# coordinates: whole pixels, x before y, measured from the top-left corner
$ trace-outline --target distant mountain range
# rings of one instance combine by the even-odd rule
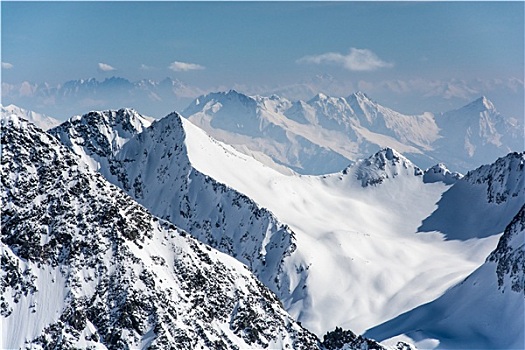
[[[363,90],[383,105],[407,115],[417,115],[427,111],[437,114],[457,108],[483,95],[488,96],[494,101],[503,115],[520,119],[523,114],[523,80],[512,78],[481,80],[475,79],[467,81],[454,79],[428,81],[417,79],[360,82],[324,74],[309,77],[305,76],[302,80],[278,85],[251,85],[241,84],[209,86],[201,86],[182,80],[178,77],[162,77],[134,80],[116,76],[99,79],[91,77],[54,83],[25,81],[21,82],[2,81],[2,101],[4,105],[12,104],[52,116],[64,121],[71,116],[93,110],[114,109],[125,107],[134,108],[144,114],[158,118],[162,117],[173,111],[180,111],[187,107],[190,102],[201,95],[213,92],[234,89],[250,96],[260,95],[268,97],[274,94],[292,101],[307,101],[320,92],[328,96],[348,96],[351,92]]]
[[[181,113],[215,138],[232,145],[240,151],[262,160],[268,156],[276,163],[286,166],[302,174],[323,174],[338,171],[357,159],[362,158],[384,147],[392,147],[404,154],[424,169],[442,161],[453,170],[463,172],[483,164],[489,163],[511,151],[522,149],[524,144],[523,123],[516,119],[502,117],[488,99],[482,97],[462,108],[442,114],[427,113],[409,116],[382,106],[360,91],[347,97],[329,97],[320,93],[309,101],[291,101],[275,95],[270,97],[250,96],[232,90],[228,92],[212,93],[198,98]]]
[[[72,80],[56,86],[45,83],[41,84],[25,82],[17,85],[2,84],[2,99],[8,103],[15,104],[31,110],[42,111],[49,115],[65,120],[71,116],[91,110],[112,109],[118,109],[124,106],[140,110],[147,115],[158,117],[163,116],[174,110],[179,110],[185,107],[197,96],[206,92],[198,88],[190,86],[178,80],[168,78],[158,81],[147,79],[133,81],[119,77],[111,77],[100,81],[95,78]]]
[[[416,115],[406,115],[379,104],[363,92],[357,92],[345,97],[332,97],[319,93],[309,100],[291,100],[275,94],[267,97],[257,95],[251,96],[233,90],[206,94],[201,90],[169,78],[160,81],[144,80],[134,82],[121,78],[113,77],[100,81],[94,79],[70,81],[54,88],[46,84],[21,87],[3,88],[4,100],[20,100],[23,106],[40,106],[35,111],[56,111],[63,120],[86,110],[119,109],[122,105],[134,108],[152,117],[164,116],[176,110],[217,139],[232,145],[238,150],[282,171],[293,170],[301,174],[325,174],[339,171],[354,161],[386,147],[394,148],[424,169],[442,162],[454,171],[463,173],[482,164],[489,163],[511,151],[524,149],[524,119],[501,115],[492,102],[483,96],[460,108],[443,113],[424,113]],[[45,129],[58,123],[48,117],[38,117],[39,113],[27,111],[20,112]],[[16,98],[8,97],[20,91]],[[6,107],[2,107],[5,113],[11,113]]]

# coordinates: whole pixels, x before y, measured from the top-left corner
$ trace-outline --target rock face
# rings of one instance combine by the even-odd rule
[[[489,203],[501,204],[519,196],[525,196],[525,153],[513,152],[504,157],[499,158],[495,163],[482,166],[477,169],[470,172],[465,176],[465,180],[472,184],[484,184],[487,188],[487,199]]]
[[[498,285],[499,289],[503,292],[507,290],[525,295],[525,204],[505,230],[504,233],[500,239],[497,247],[486,260],[489,262],[493,262],[497,264],[497,269],[496,267]]]
[[[260,207],[246,196],[218,182],[194,169],[189,161],[185,144],[185,134],[179,114],[173,113],[147,127],[143,117],[127,110],[94,112],[69,121],[49,131],[82,157],[85,162],[101,173],[111,182],[121,188],[155,215],[167,220],[190,233],[199,240],[237,259],[248,266],[264,284],[282,298],[291,293],[289,276],[282,271],[284,262],[295,250],[294,232],[286,225],[280,222],[267,210]]]

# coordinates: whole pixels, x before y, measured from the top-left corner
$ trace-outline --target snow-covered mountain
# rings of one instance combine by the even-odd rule
[[[363,158],[384,147],[393,148],[412,159],[425,168],[441,162],[455,170],[465,172],[482,164],[489,163],[511,151],[520,151],[523,147],[523,125],[515,119],[505,118],[497,112],[491,102],[484,97],[458,110],[436,115],[427,112],[420,115],[405,115],[380,105],[361,91],[346,97],[330,97],[320,93],[308,101],[291,101],[275,95],[270,97],[250,96],[232,90],[228,92],[212,93],[199,97],[183,111],[183,115],[217,139],[232,145],[242,152],[262,159],[261,153],[269,157],[276,163],[285,165],[302,174],[324,174],[338,171],[357,159]]]
[[[459,169],[463,170],[491,162],[495,159],[513,151],[522,151],[524,147],[524,125],[516,119],[504,117],[497,111],[492,102],[484,96],[461,108],[438,115],[434,119],[441,130],[440,134],[442,138],[435,143],[435,158],[446,160],[446,164],[457,164]]]
[[[446,192],[442,196],[437,204],[437,209],[428,217],[423,220],[419,230],[423,232],[429,232],[438,231],[444,233],[447,239],[467,240],[473,238],[487,237],[502,232],[518,211],[525,201],[524,164],[524,153],[513,152],[504,157],[497,159],[494,163],[482,166],[470,172]]]
[[[460,283],[449,290],[442,296],[430,303],[421,306],[366,332],[365,335],[382,340],[393,337],[393,342],[408,338],[415,342],[422,348],[464,349],[468,348],[483,349],[525,349],[525,205],[520,210],[506,228],[499,241],[497,248],[490,254],[485,263]]]
[[[317,141],[319,137],[326,139],[330,135],[320,135],[321,130],[284,116],[285,111],[293,107],[290,101],[276,96],[268,97],[249,97],[234,90],[224,93],[212,93],[198,98],[181,113],[194,123],[216,138],[234,146],[239,150],[267,164],[275,163],[284,165],[299,172],[304,168],[311,169],[313,173],[319,174],[333,172],[341,169],[349,163],[347,158],[321,142]]]
[[[46,83],[23,82],[19,84],[9,84],[4,82],[2,86],[2,99],[5,103],[25,106],[30,109],[42,112],[64,120],[80,111],[99,110],[112,108],[117,109],[126,106],[139,110],[148,115],[163,116],[176,109],[182,109],[198,96],[204,94],[205,90],[187,84],[177,79],[167,78],[160,80],[145,79],[134,81],[114,76],[103,80],[98,80],[94,78],[71,80],[58,85],[54,85]]]
[[[153,119],[142,116],[132,109],[122,109],[115,111],[108,110],[102,112],[94,111],[89,113],[85,116],[75,116],[64,122],[55,128],[51,129],[50,133],[54,135],[65,145],[73,149],[83,160],[89,164],[91,168],[97,171],[103,171],[111,167],[110,162],[115,154],[134,136],[142,131],[152,123]]]
[[[352,173],[355,178],[360,181],[363,187],[380,184],[384,182],[387,179],[394,178],[398,176],[419,176],[423,175],[423,171],[406,158],[390,148],[385,148],[368,158],[363,160],[360,160],[343,171],[344,176]]]
[[[33,111],[27,110],[11,104],[12,105],[4,106],[0,105],[0,110],[1,114],[5,116],[12,115],[22,116],[26,119],[44,130],[47,130],[54,127],[60,125],[61,121],[46,115],[41,114]]]
[[[305,275],[305,290],[284,305],[309,328],[320,333],[323,326],[334,324],[345,325],[359,332],[387,320],[403,309],[407,311],[421,304],[432,301],[481,265],[496,245],[497,239],[525,199],[521,191],[505,205],[490,202],[487,192],[489,180],[475,184],[471,179],[486,171],[473,172],[467,179],[461,180],[461,175],[451,173],[442,165],[434,166],[423,173],[402,155],[390,149],[385,149],[337,174],[320,177],[285,175],[259,164],[249,157],[237,154],[232,147],[219,144],[189,122],[184,122],[187,146],[191,162],[197,169],[247,194],[276,214],[281,220],[289,224],[296,234],[298,255],[302,255],[308,265]],[[523,171],[519,170],[519,160],[508,161],[523,156],[510,154],[504,167],[501,160],[490,167],[494,172],[494,179],[501,177],[496,169],[514,174],[508,184],[511,189],[523,182]],[[465,223],[459,215],[454,221],[444,215],[441,230],[423,231],[421,225],[428,217],[437,217],[446,206],[448,213],[460,212],[469,214]],[[366,169],[366,164],[370,164],[369,179],[382,179],[369,186],[357,177]],[[447,200],[448,194],[458,187],[464,197],[462,201]],[[447,222],[460,225],[461,230],[450,232]],[[452,239],[446,235],[463,231],[463,236]],[[444,202],[436,206],[442,197],[447,197]],[[330,285],[329,290],[319,287]],[[476,212],[481,206],[485,210]]]
[[[173,113],[145,128],[146,120],[132,110],[90,112],[82,117],[76,117],[49,131],[79,155],[92,169],[100,172],[111,182],[120,187],[154,214],[170,221],[204,242],[236,258],[251,268],[258,278],[280,297],[285,299],[296,286],[292,285],[297,278],[283,271],[284,259],[290,259],[295,249],[294,232],[286,225],[278,221],[271,212],[261,207],[244,195],[222,184],[194,169],[188,158],[185,142],[185,134],[179,114]],[[301,271],[305,268],[298,260],[294,268]]]
[[[233,349],[245,348],[306,349],[385,349],[375,342],[339,328],[326,334],[322,342],[288,315],[275,295],[265,287],[238,261],[203,244],[170,223],[154,217],[144,208],[85,164],[80,157],[61,144],[57,139],[19,117],[12,115],[1,117],[2,153],[2,243],[1,287],[2,348],[70,349],[75,348],[118,349],[122,348]]]
[[[332,175],[316,177],[279,172],[211,138],[202,130],[176,114],[172,114],[131,137],[108,162],[110,169],[99,169],[103,174],[156,214],[172,221],[200,239],[246,263],[255,274],[278,295],[286,309],[309,329],[320,335],[339,326],[361,332],[385,322],[420,305],[433,301],[480,266],[494,247],[502,231],[478,230],[476,222],[470,220],[462,226],[468,232],[480,231],[470,239],[452,239],[447,228],[424,230],[421,226],[428,218],[439,217],[443,202],[436,207],[442,196],[454,188],[463,186],[468,198],[493,209],[498,205],[487,201],[486,188],[461,179],[459,175],[439,178],[438,166],[424,172],[395,150],[387,148]],[[478,219],[497,221],[501,211],[489,211],[478,215]],[[52,131],[56,135],[73,135],[76,131],[58,128]],[[459,204],[447,200],[447,211],[459,211]],[[229,227],[238,233],[231,234],[223,227]],[[520,194],[515,201],[524,200]]]

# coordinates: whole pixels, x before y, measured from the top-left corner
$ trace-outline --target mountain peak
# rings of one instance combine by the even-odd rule
[[[54,118],[41,114],[37,113],[33,111],[24,109],[13,104],[9,104],[8,106],[2,106],[0,103],[0,110],[3,116],[15,115],[24,119],[34,124],[43,130],[47,130],[60,124],[61,122]]]
[[[482,96],[468,104],[462,108],[460,109],[469,110],[474,110],[478,112],[489,111],[493,111],[495,112],[496,110],[493,103],[485,96]]]
[[[330,98],[326,95],[320,92],[320,93],[317,94],[309,100],[306,102],[309,104],[314,103],[320,101],[325,101]]]
[[[423,175],[423,171],[409,160],[392,148],[387,147],[380,150],[373,155],[366,159],[360,160],[343,171],[343,175],[353,171],[356,178],[361,181],[362,188],[371,185],[377,185],[382,183],[387,179],[392,179],[401,176],[419,176]]]
[[[451,172],[443,163],[439,163],[425,170],[423,177],[423,181],[426,183],[442,182],[446,184],[452,184],[463,177],[463,175],[457,172]]]
[[[365,93],[361,91],[356,91],[358,92],[355,92],[348,97],[348,101],[349,100],[366,101],[372,103],[374,103],[374,101]]]
[[[472,102],[471,104],[478,107],[481,110],[495,110],[494,104],[485,96],[481,96],[481,97]]]
[[[493,104],[487,97],[483,96],[480,98],[481,102],[486,109],[493,109],[495,108]]]
[[[71,118],[67,121],[48,131],[66,145],[70,147],[74,145],[87,145],[88,152],[83,156],[84,160],[93,168],[97,170],[98,168],[97,162],[99,162],[101,157],[109,157],[114,154],[135,135],[140,133],[151,124],[151,120],[144,117],[134,110],[129,108],[124,108],[117,110],[92,111],[82,116],[76,116]]]

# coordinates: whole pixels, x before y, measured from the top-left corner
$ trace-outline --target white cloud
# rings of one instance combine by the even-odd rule
[[[386,68],[393,67],[393,63],[386,62],[382,60],[373,52],[367,49],[363,49],[351,48],[349,53],[345,55],[339,53],[331,52],[319,55],[301,57],[297,62],[300,63],[327,64],[333,64],[340,65],[348,70],[355,71],[373,71],[382,68]]]
[[[98,63],[98,69],[101,71],[105,72],[117,70],[115,68],[108,64],[104,63]]]
[[[143,70],[152,70],[154,67],[149,66],[144,64],[141,64],[140,69]]]
[[[175,61],[170,64],[169,69],[173,70],[174,71],[184,71],[197,70],[201,70],[205,69],[205,67],[201,65],[193,63],[188,63],[177,61]]]
[[[6,62],[1,62],[1,68],[4,69],[10,69],[14,67],[14,65],[10,63]]]

